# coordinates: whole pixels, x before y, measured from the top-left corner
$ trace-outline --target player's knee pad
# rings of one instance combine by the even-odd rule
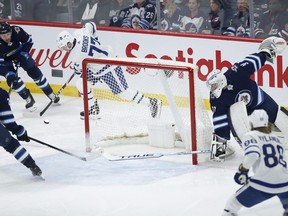
[[[5,127],[1,124],[0,125],[0,146],[4,147],[4,148],[10,144],[12,139],[13,139],[11,135]],[[8,97],[7,95],[6,97]]]
[[[18,59],[16,60],[19,60],[21,67],[26,71],[30,70],[31,68],[36,67],[36,64],[34,60],[31,56],[27,55],[29,56],[27,58],[23,57],[21,57]]]
[[[277,128],[281,131],[283,136],[284,136],[284,141],[287,146],[288,142],[288,123],[287,125],[288,119],[288,111],[283,107],[279,107],[279,110],[278,110],[276,119],[274,123]]]
[[[229,111],[228,119],[231,131],[234,137],[239,144],[241,144],[244,134],[250,131],[251,129],[251,127],[249,121],[245,103],[242,101],[235,103],[234,104],[230,106]]]

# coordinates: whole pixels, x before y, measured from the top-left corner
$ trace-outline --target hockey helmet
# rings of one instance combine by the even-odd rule
[[[268,116],[265,110],[261,109],[257,110],[254,110],[252,114],[249,116],[249,120],[252,128],[267,127],[268,125],[269,119],[268,121]]]
[[[9,23],[7,22],[0,22],[0,34],[5,34],[9,32],[11,32],[11,27]]]
[[[57,47],[62,50],[69,51],[72,49],[73,41],[74,41],[74,37],[67,31],[63,31],[61,32],[60,32],[58,36],[56,41],[57,43]],[[71,45],[68,45],[68,43],[71,43]]]
[[[206,83],[206,84],[212,94],[217,98],[219,98],[222,92],[222,89],[226,87],[227,85],[227,81],[226,77],[223,72],[222,72],[218,69],[217,69],[213,71],[207,76]]]

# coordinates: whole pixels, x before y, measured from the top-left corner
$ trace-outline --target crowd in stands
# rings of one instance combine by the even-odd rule
[[[288,40],[288,0],[253,0],[253,6],[250,0],[0,0],[0,15],[2,19],[26,20],[71,23],[79,23],[83,24],[90,21],[94,21],[98,26],[106,26],[126,28],[145,29],[193,33],[211,34],[231,36],[264,38],[270,35],[278,35]]]

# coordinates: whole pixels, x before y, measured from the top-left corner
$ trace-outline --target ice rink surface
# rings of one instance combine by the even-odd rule
[[[0,216],[7,216],[149,216],[216,216],[221,214],[227,200],[239,187],[233,180],[233,176],[241,160],[241,149],[233,142],[236,154],[222,163],[203,162],[196,166],[191,165],[191,156],[169,156],[156,159],[149,159],[125,161],[110,161],[103,156],[87,162],[78,159],[32,141],[28,143],[21,142],[36,161],[42,170],[46,180],[42,181],[32,176],[29,170],[17,161],[3,149],[0,152]],[[88,156],[85,152],[84,129],[83,121],[79,117],[82,105],[82,99],[70,97],[61,97],[60,105],[52,105],[43,117],[33,118],[23,117],[25,103],[17,94],[12,93],[11,105],[15,114],[17,123],[25,126],[30,136],[54,146],[81,156]],[[239,215],[244,216],[282,216],[282,207],[276,197],[251,209],[242,209]],[[107,150],[119,155],[124,154],[141,152],[163,152],[180,151],[171,149],[155,149],[143,144],[113,146]],[[42,110],[49,101],[44,95],[34,94],[38,110]],[[49,119],[50,124],[44,124],[44,119]]]

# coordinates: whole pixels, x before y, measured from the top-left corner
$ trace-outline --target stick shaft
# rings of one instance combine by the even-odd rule
[[[86,157],[82,157],[66,151],[57,147],[53,146],[49,144],[34,138],[30,137],[28,137],[32,140],[38,143],[46,146],[61,152],[65,154],[69,155],[84,161],[87,161],[87,158]]]
[[[73,73],[63,86],[60,88],[56,95],[57,96],[59,96],[69,83],[71,81],[75,75],[75,73]],[[52,104],[53,103],[52,99],[40,113],[40,116],[42,116]]]

